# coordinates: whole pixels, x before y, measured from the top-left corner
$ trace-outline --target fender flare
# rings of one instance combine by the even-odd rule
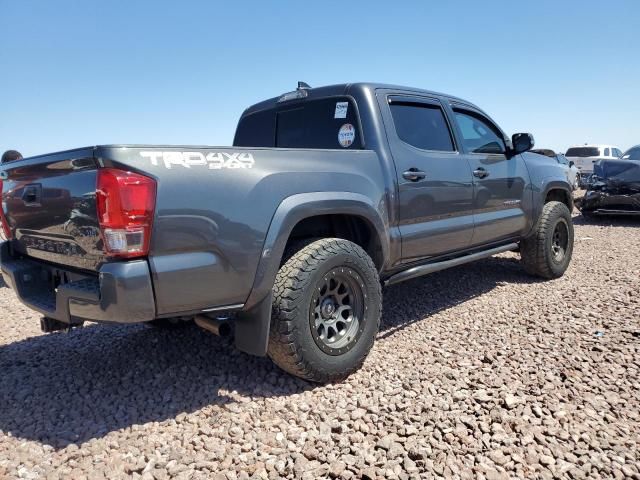
[[[529,231],[526,236],[531,235],[536,227],[544,206],[546,198],[550,190],[557,189],[563,190],[568,196],[572,205],[573,205],[573,194],[570,185],[564,180],[560,180],[555,177],[547,177],[542,180],[541,187],[538,191],[539,195],[533,206],[533,220]]]
[[[371,199],[361,194],[349,192],[311,192],[292,195],[286,198],[280,203],[273,216],[263,246],[252,288],[242,311],[238,313],[236,320],[236,334],[235,341],[237,349],[256,355],[265,355],[267,350],[272,298],[272,289],[288,239],[296,224],[306,218],[319,215],[342,214],[358,216],[369,222],[374,228],[379,238],[384,259],[389,258],[389,234],[382,217]]]
[[[543,179],[543,187],[541,196],[541,200],[538,207],[538,216],[541,214],[544,201],[551,190],[558,189],[564,191],[568,197],[573,206],[573,196],[571,187],[566,180],[559,180],[555,178],[551,179]]]

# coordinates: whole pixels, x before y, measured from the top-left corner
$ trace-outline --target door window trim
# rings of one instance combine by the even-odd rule
[[[421,152],[456,155],[461,153],[453,127],[442,102],[438,99],[434,97],[426,97],[414,95],[398,94],[389,94],[385,97],[389,115],[393,125],[393,133],[396,139],[404,145]],[[439,108],[445,121],[449,134],[453,150],[443,150],[423,149],[410,144],[405,141],[399,136],[391,108],[392,104],[413,106],[425,108],[434,107]]]

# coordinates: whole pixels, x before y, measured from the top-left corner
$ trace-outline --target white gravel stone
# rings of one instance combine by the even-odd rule
[[[549,282],[530,278],[523,271],[514,252],[387,288],[380,335],[362,370],[338,385],[314,386],[281,372],[267,359],[247,356],[233,349],[232,342],[209,335],[194,326],[165,332],[135,325],[90,325],[68,333],[40,334],[38,315],[20,304],[12,291],[0,283],[0,478],[181,479],[416,478],[506,479],[511,478],[640,478],[640,221],[609,219],[586,221],[576,214],[576,239],[573,261],[565,276]]]

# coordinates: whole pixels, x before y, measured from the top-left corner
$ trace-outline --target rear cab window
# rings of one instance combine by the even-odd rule
[[[284,102],[272,108],[243,116],[238,125],[233,146],[321,149],[362,149],[364,145],[361,132],[360,120],[356,104],[351,97],[328,97],[299,101]]]
[[[565,156],[570,157],[596,157],[600,155],[598,147],[573,147],[569,148],[565,154]]]

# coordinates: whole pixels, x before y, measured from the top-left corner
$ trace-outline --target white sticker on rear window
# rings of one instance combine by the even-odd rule
[[[336,105],[334,117],[336,119],[343,119],[347,117],[348,106],[348,102],[337,102]]]
[[[338,140],[340,144],[343,148],[348,148],[353,144],[355,137],[355,127],[351,124],[344,124],[340,129],[338,135]]]

